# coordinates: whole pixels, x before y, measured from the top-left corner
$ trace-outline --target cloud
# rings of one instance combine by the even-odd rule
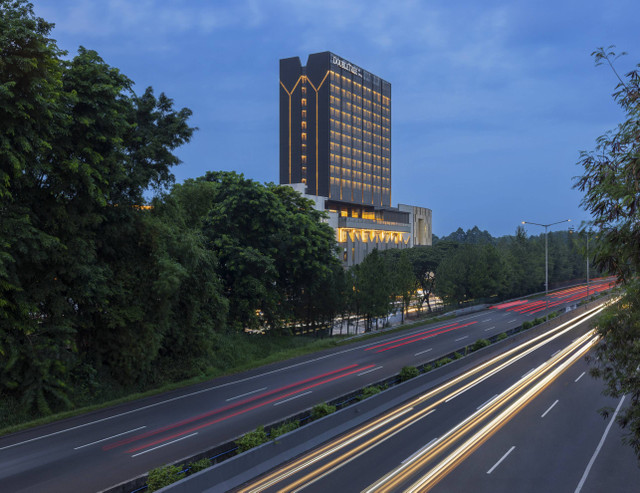
[[[45,3],[37,8],[37,14],[49,19],[55,19],[57,30],[74,35],[85,35],[91,37],[106,37],[125,32],[129,35],[134,34],[154,37],[170,33],[195,33],[206,34],[216,30],[228,28],[255,28],[261,25],[265,20],[261,4],[254,0],[241,0],[225,3],[214,3],[203,0],[192,1],[182,0],[170,2],[155,0],[109,0],[105,2],[95,2],[95,0],[57,0],[54,7]]]

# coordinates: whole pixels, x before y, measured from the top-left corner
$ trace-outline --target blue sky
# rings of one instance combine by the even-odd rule
[[[189,107],[194,113],[190,124],[200,127],[191,142],[177,152],[184,163],[173,169],[177,182],[202,175],[208,170],[234,170],[260,182],[278,181],[278,59],[299,55],[305,64],[308,53],[331,51],[392,83],[392,201],[428,207],[433,211],[433,232],[440,236],[476,225],[496,236],[512,234],[522,219],[545,224],[568,218],[578,223],[588,217],[579,205],[581,194],[572,189],[573,177],[582,172],[576,164],[580,151],[593,149],[597,137],[618,124],[624,116],[611,97],[617,79],[607,67],[595,67],[590,54],[596,47],[612,45],[630,54],[618,60],[618,71],[626,73],[640,61],[640,3],[636,0],[529,1],[307,0],[34,0],[36,14],[56,24],[52,37],[72,56],[80,45],[96,50],[108,64],[117,67],[136,83],[135,90],[140,94],[148,85],[174,99],[176,108]],[[529,234],[538,234],[540,230],[528,225]]]

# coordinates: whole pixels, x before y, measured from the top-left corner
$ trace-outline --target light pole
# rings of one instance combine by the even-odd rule
[[[550,226],[566,222],[570,222],[570,219],[564,220],[548,224],[543,224],[532,222],[526,221],[522,221],[522,224],[529,224],[541,226],[545,228],[545,289],[546,311],[546,319],[548,322],[548,303],[549,305],[548,296],[548,244],[547,231]]]
[[[593,231],[590,229],[585,229],[584,231],[586,234],[586,273],[587,295],[587,299],[590,291],[590,270],[589,247],[589,242],[590,236]],[[571,227],[569,232],[573,234],[573,228]]]

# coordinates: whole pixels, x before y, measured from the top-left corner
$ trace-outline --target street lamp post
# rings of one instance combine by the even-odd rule
[[[590,291],[590,269],[589,248],[589,244],[590,236],[593,231],[589,229],[585,229],[586,237],[586,275],[587,295],[587,299]],[[569,228],[571,233],[573,232],[573,228]]]
[[[548,322],[548,307],[549,303],[548,296],[548,240],[547,235],[548,227],[558,224],[572,221],[569,219],[547,224],[543,224],[532,222],[526,221],[522,221],[522,224],[528,224],[537,225],[545,228],[545,289],[546,311],[546,319]]]

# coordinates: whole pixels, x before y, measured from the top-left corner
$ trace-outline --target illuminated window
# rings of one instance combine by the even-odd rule
[[[302,141],[306,141],[307,139],[307,134],[306,132],[302,132],[301,136],[302,140]]]
[[[302,121],[301,126],[302,129],[305,130],[307,129],[307,123],[306,121]]]
[[[307,110],[302,110],[302,118],[305,119],[307,118]]]
[[[306,95],[307,91],[307,90],[306,86],[302,86],[301,91],[303,95]]]
[[[302,178],[302,183],[305,183],[305,185],[307,181],[306,178]]]
[[[306,98],[302,98],[301,101],[301,103],[303,107],[307,106],[307,100]]]
[[[302,164],[307,164],[307,156],[302,154],[301,159]]]

